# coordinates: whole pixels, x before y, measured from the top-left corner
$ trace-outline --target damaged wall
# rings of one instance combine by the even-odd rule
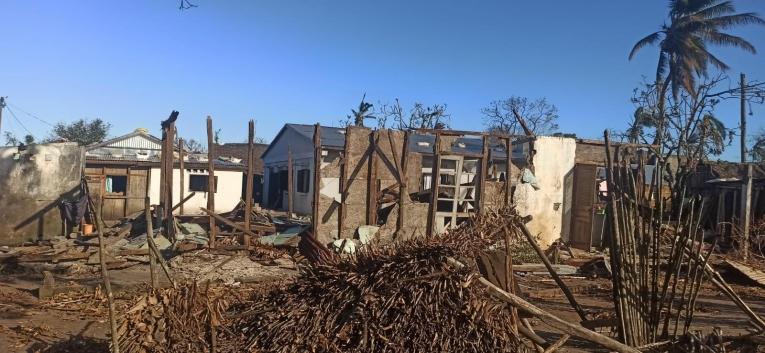
[[[563,216],[564,178],[574,168],[577,148],[575,139],[569,138],[540,136],[536,138],[534,142],[535,155],[533,159],[536,181],[540,189],[536,190],[531,184],[521,182],[517,184],[513,196],[513,201],[521,215],[533,215],[533,220],[527,225],[532,235],[540,235],[539,242],[542,247],[547,246],[557,239],[561,237]]]
[[[16,147],[0,148],[0,208],[4,222],[0,222],[0,245],[18,245],[24,242],[50,238],[62,234],[63,224],[58,206],[59,202],[77,195],[82,174],[84,150],[75,143],[58,143],[54,144],[32,145],[22,152]]]

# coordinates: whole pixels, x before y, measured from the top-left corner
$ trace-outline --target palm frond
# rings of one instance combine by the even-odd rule
[[[702,9],[693,14],[694,17],[698,17],[707,19],[735,12],[735,8],[733,5],[732,1],[724,1],[724,2]]]
[[[757,25],[765,25],[765,20],[758,16],[756,13],[751,12],[749,13],[744,13],[732,15],[725,16],[721,16],[704,20],[704,22],[714,27],[721,29],[728,29],[734,26],[754,24]]]
[[[633,47],[629,54],[630,61],[640,49],[646,46],[655,44],[661,37],[662,32],[658,31],[648,35],[637,42]]]
[[[704,40],[711,43],[716,45],[733,47],[738,48],[753,54],[756,54],[756,50],[754,46],[749,42],[741,37],[715,31],[711,31],[709,32],[703,32],[701,35]]]

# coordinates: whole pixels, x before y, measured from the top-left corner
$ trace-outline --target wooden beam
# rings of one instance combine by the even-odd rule
[[[207,125],[208,149],[208,174],[207,197],[207,208],[214,211],[215,209],[215,186],[214,163],[214,146],[212,118],[208,116],[206,121]],[[216,228],[215,217],[211,216],[209,218],[209,248],[215,248],[216,234],[217,230]]]
[[[179,198],[182,200],[185,200],[185,177],[184,154],[184,141],[181,137],[179,140],[179,184]],[[183,201],[180,204],[179,214],[183,215],[184,211],[183,206]],[[175,207],[172,208],[175,210]]]
[[[249,232],[252,213],[253,202],[254,162],[254,144],[255,132],[254,121],[250,119],[248,126],[248,144],[246,185],[245,194],[245,203],[244,226]],[[242,243],[246,248],[250,248],[250,236],[245,232],[242,238]]]
[[[400,232],[404,226],[405,218],[406,201],[409,197],[408,193],[407,178],[407,171],[409,148],[409,132],[404,130],[404,136],[402,150],[400,169],[401,181],[399,184],[399,192],[398,207],[399,205],[397,224],[397,232]]]
[[[379,147],[377,147],[378,135],[376,131],[372,131],[370,135],[370,147],[371,151],[368,162],[367,187],[367,205],[366,224],[371,225],[376,225],[377,207],[377,163],[376,163]]]
[[[485,213],[486,178],[487,179],[489,159],[489,145],[490,141],[488,136],[483,136],[482,143],[483,144],[481,160],[481,167],[479,185],[479,191],[475,193],[477,194],[478,198],[479,205],[478,206],[480,215]]]
[[[753,169],[751,164],[746,164],[744,182],[742,186],[741,213],[740,217],[743,239],[743,244],[740,244],[744,260],[748,259],[750,246],[749,242],[750,234],[750,227],[752,214],[751,210],[752,202]],[[743,80],[743,73],[742,78]]]
[[[554,352],[559,348],[564,345],[571,336],[568,334],[564,334],[561,338],[547,348],[544,352],[545,353],[550,353]]]
[[[510,174],[511,174],[512,153],[511,138],[507,138],[505,141],[506,156],[505,177],[505,204],[506,206],[510,205],[511,201],[511,181],[510,183],[511,178]]]
[[[153,237],[153,225],[150,202],[150,198],[146,196],[144,205],[145,209],[146,232],[147,238]],[[155,289],[159,288],[156,267],[157,260],[153,252],[149,252],[150,266],[150,275],[151,287]]]
[[[183,209],[183,206],[185,202],[186,202],[195,196],[196,192],[191,192],[190,194],[185,197],[178,203],[172,207],[171,211],[175,211],[177,209]]]
[[[438,187],[440,176],[440,145],[441,135],[440,131],[437,131],[435,139],[431,178],[431,195],[428,211],[428,216],[426,233],[429,237],[433,235],[434,231],[435,218],[437,210],[438,194]]]
[[[519,222],[518,227],[528,242],[534,249],[538,256],[545,266],[553,279],[563,292],[570,304],[576,311],[582,321],[588,320],[587,316],[583,309],[576,300],[573,294],[557,273],[543,251],[539,246],[533,236],[529,231],[525,224]]]
[[[628,346],[609,337],[590,330],[579,325],[573,324],[554,315],[537,307],[516,295],[509,293],[498,287],[485,278],[478,276],[478,282],[488,289],[497,298],[512,305],[521,310],[538,318],[546,324],[562,332],[600,345],[611,350],[622,353],[641,353],[638,349]],[[457,268],[462,268],[466,265],[452,258],[447,258],[447,263]]]
[[[322,150],[321,145],[321,127],[319,123],[316,123],[314,127],[314,134],[313,138],[314,146],[314,171],[313,176],[312,219],[312,228],[313,236],[318,238],[318,226],[320,221],[319,208],[320,198],[321,176],[320,171],[321,173]]]
[[[294,191],[293,160],[292,153],[290,144],[288,145],[287,168],[288,179],[287,183],[288,199],[288,207],[289,217],[291,218],[294,212],[293,199],[294,195]]]
[[[255,238],[260,237],[250,230],[245,228],[245,227],[229,220],[208,209],[201,207],[199,209],[206,213],[211,217],[216,219],[225,224],[250,236]]]
[[[343,151],[343,155],[341,159],[339,187],[341,194],[341,201],[338,207],[338,237],[343,239],[343,231],[346,213],[347,211],[345,203],[347,199],[346,180],[348,176],[348,159],[349,153],[348,148],[348,144],[350,128],[346,126]]]

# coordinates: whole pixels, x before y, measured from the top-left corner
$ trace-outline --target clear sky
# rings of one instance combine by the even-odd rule
[[[626,59],[632,44],[664,23],[667,8],[666,1],[424,1],[302,0],[244,1],[193,0],[199,7],[179,12],[177,0],[82,1],[0,0],[0,95],[7,97],[19,120],[39,138],[46,137],[49,126],[21,112],[17,107],[49,122],[100,117],[112,123],[111,135],[120,135],[144,126],[157,135],[160,122],[173,110],[180,110],[179,131],[183,137],[205,140],[205,117],[211,114],[224,142],[245,142],[248,118],[257,120],[257,134],[270,140],[285,122],[336,125],[365,94],[370,102],[389,102],[398,97],[407,107],[414,101],[448,104],[454,129],[482,129],[480,109],[492,100],[515,95],[546,98],[559,107],[561,130],[589,138],[600,138],[604,128],[625,129],[634,109],[628,98],[643,76],[651,77],[655,71],[657,48],[646,48],[633,62]],[[737,80],[739,72],[746,72],[749,78],[765,80],[765,54],[752,55],[741,51],[715,48],[716,55],[731,66],[729,74]],[[765,53],[765,27],[747,27],[733,32],[749,39],[761,52]],[[730,127],[738,126],[738,102],[726,101],[718,108],[718,116]],[[756,11],[765,17],[765,0],[735,0],[738,11]],[[765,107],[754,106],[750,132],[765,128]],[[24,136],[25,131],[6,110],[2,128]],[[723,157],[739,158],[736,142]]]

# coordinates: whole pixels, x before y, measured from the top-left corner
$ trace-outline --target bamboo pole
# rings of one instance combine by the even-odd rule
[[[484,286],[495,295],[495,297],[512,305],[523,311],[536,317],[546,324],[567,334],[595,343],[614,351],[622,353],[639,353],[640,351],[606,336],[590,330],[579,325],[573,324],[541,309],[521,298],[513,294],[509,293],[498,287],[484,277],[478,276],[478,282]],[[465,265],[451,257],[447,259],[447,263],[457,268],[463,268]]]

